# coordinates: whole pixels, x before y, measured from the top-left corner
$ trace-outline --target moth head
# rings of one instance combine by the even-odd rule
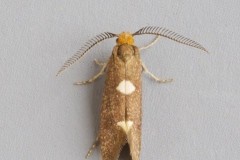
[[[116,53],[118,58],[122,60],[122,61],[126,63],[126,62],[130,61],[135,54],[135,51],[134,46],[127,44],[122,44],[118,46],[117,47],[117,51]]]
[[[119,34],[118,37],[116,41],[118,45],[126,44],[130,45],[134,45],[134,39],[132,34],[128,32],[123,32]]]

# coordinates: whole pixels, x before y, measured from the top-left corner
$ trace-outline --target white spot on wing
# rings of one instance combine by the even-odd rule
[[[133,124],[133,121],[127,121],[127,123],[126,123],[129,130],[132,126]]]
[[[132,127],[133,123],[133,121],[126,121],[128,122],[124,121],[121,121],[116,124],[121,127],[125,132],[127,134]]]
[[[116,89],[122,93],[128,95],[129,95],[134,92],[136,88],[135,87],[132,83],[133,82],[126,80],[124,80],[120,82]]]

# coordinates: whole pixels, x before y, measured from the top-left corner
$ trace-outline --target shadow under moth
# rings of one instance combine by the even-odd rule
[[[119,34],[115,34],[108,32],[101,33],[88,41],[78,52],[65,62],[56,75],[58,75],[77,61],[94,46],[100,42],[107,39],[117,37],[116,44],[113,48],[112,54],[107,62],[100,63],[102,62],[95,61],[101,68],[100,72],[87,81],[76,82],[77,85],[85,84],[93,82],[102,75],[106,73],[106,77],[100,112],[100,128],[96,140],[86,155],[86,159],[91,155],[94,148],[99,145],[101,153],[101,160],[117,160],[124,145],[128,143],[130,150],[130,154],[133,160],[140,160],[141,140],[142,105],[141,103],[142,95],[142,88],[141,75],[144,71],[146,73],[157,82],[164,83],[172,81],[172,79],[163,79],[159,78],[149,71],[141,60],[139,51],[147,48],[154,44],[161,36],[183,44],[200,49],[206,52],[208,51],[201,45],[197,42],[182,36],[165,28],[149,26],[150,27],[145,27],[132,34],[128,32],[123,32]],[[134,36],[141,35],[144,34],[149,34],[158,36],[151,43],[144,47],[138,48],[134,43]]]

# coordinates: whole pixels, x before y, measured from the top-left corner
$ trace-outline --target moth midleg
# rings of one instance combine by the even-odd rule
[[[106,62],[102,67],[100,71],[98,72],[100,73],[98,73],[88,80],[84,81],[75,82],[74,84],[77,85],[84,85],[85,84],[94,82],[94,81],[104,74],[107,64]]]
[[[148,48],[155,44],[160,38],[160,36],[156,36],[154,40],[152,42],[145,46],[139,48],[140,51]]]
[[[144,66],[146,65],[142,63],[142,65],[143,71],[150,75],[150,77],[154,79],[156,82],[165,83],[171,82],[174,80],[172,79],[162,79],[156,76],[148,70],[146,66]]]
[[[92,154],[95,148],[99,145],[99,141],[98,136],[92,145],[89,149],[85,157],[85,159],[89,158]]]

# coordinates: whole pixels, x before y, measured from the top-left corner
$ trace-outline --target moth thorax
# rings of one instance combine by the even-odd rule
[[[120,45],[125,44],[134,45],[134,39],[131,33],[127,32],[123,32],[120,34],[119,35],[117,39],[117,44]]]
[[[121,44],[118,48],[117,54],[120,59],[124,62],[126,62],[130,60],[134,55],[134,50],[132,45],[124,44],[122,46]]]

